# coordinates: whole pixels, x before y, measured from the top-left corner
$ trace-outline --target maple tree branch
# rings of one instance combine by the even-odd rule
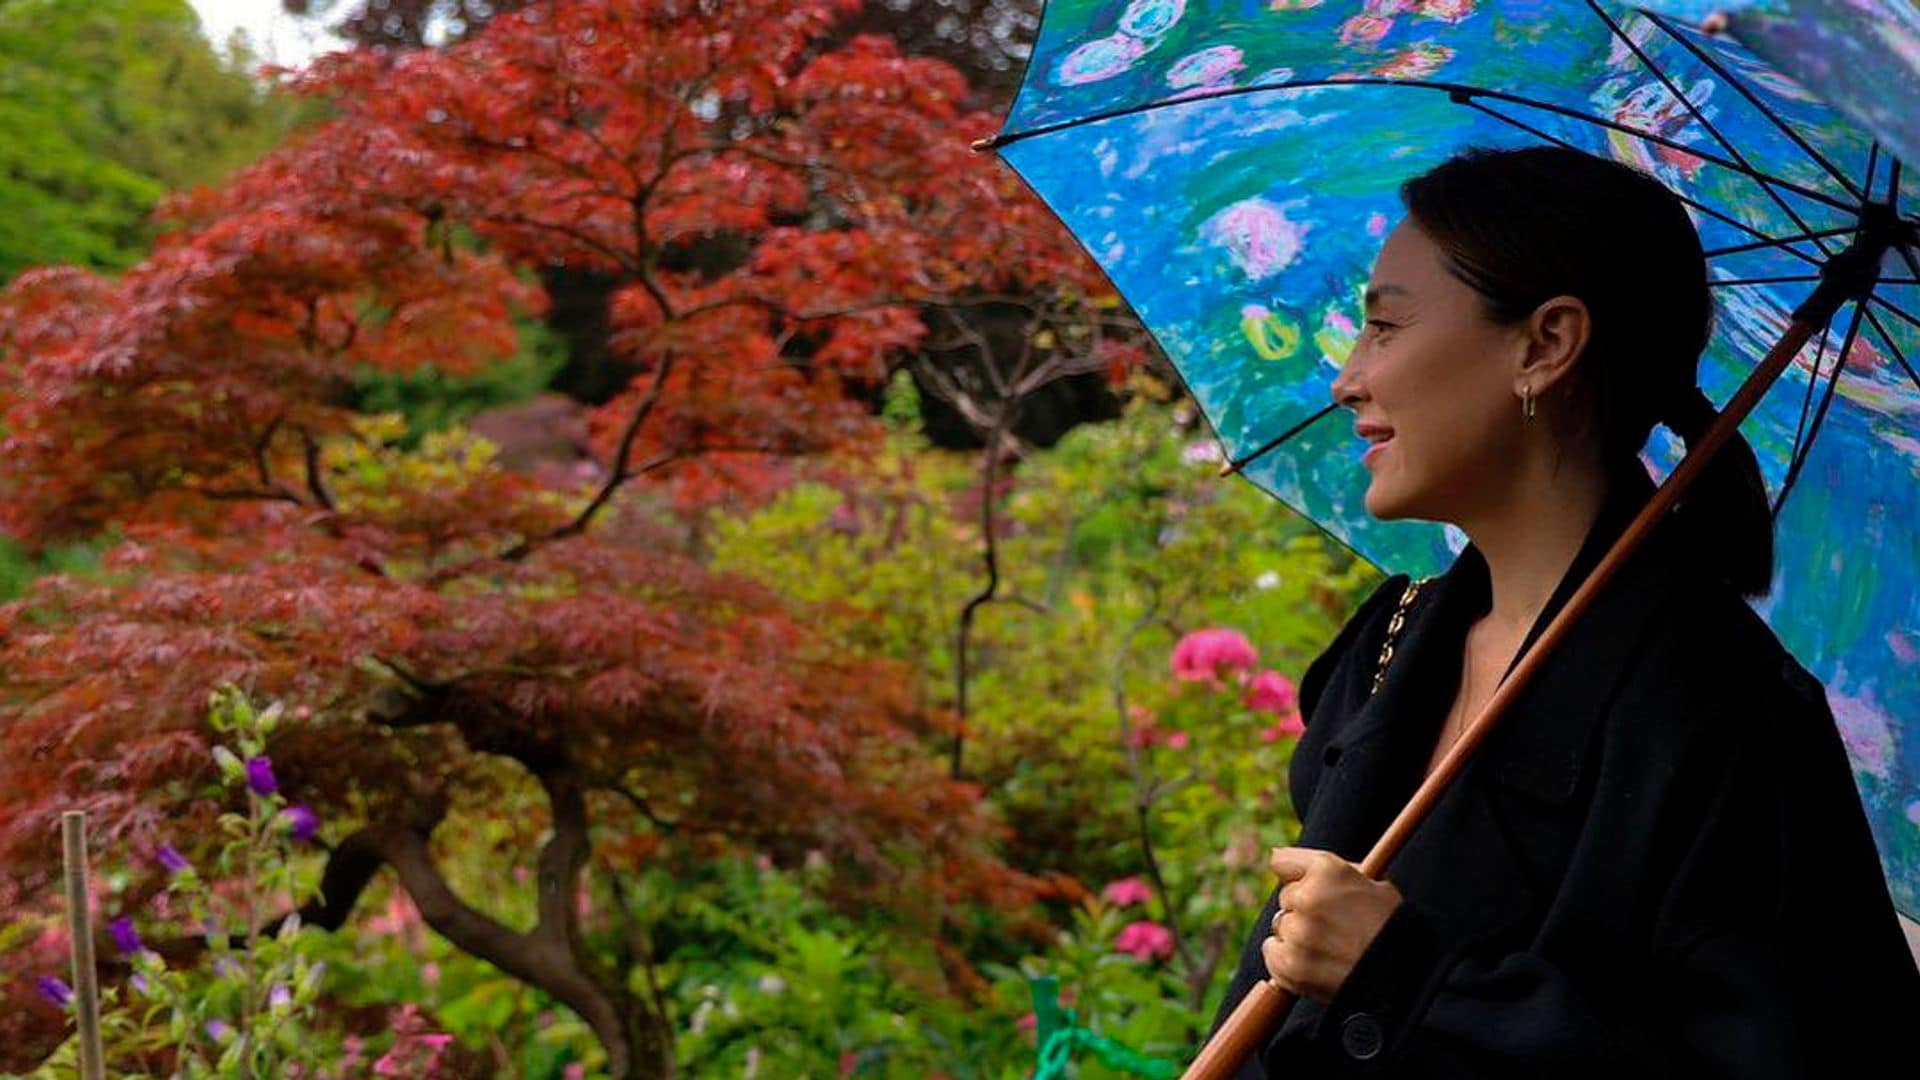
[[[643,797],[626,786],[617,784],[608,784],[605,789],[624,798],[632,804],[640,814],[656,827],[666,832],[673,832],[678,829],[680,821],[668,821],[660,817]]]
[[[308,488],[318,505],[329,511],[335,510],[335,504],[325,488],[322,477],[321,462],[321,447],[310,431],[303,427],[300,431],[304,449],[304,456]]]
[[[578,917],[574,893],[588,852],[588,818],[584,794],[576,778],[562,770],[546,769],[536,774],[547,795],[551,812],[552,836],[542,848],[537,860],[537,922],[533,934],[564,945],[571,951],[577,946]]]

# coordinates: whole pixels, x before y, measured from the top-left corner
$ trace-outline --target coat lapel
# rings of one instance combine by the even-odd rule
[[[1360,861],[1415,792],[1459,683],[1466,629],[1490,608],[1490,585],[1484,557],[1469,543],[1446,572],[1427,584],[1412,606],[1380,691],[1365,697],[1376,657],[1360,657],[1367,677],[1348,681],[1358,699],[1342,703],[1346,717],[1322,748],[1326,766],[1317,781],[1299,843],[1335,851],[1351,860]],[[1516,699],[1454,785],[1456,789],[1487,779],[1547,803],[1561,803],[1577,793],[1594,730],[1627,672],[1643,630],[1674,591],[1667,583],[1684,565],[1664,524],[1633,554]],[[1516,655],[1515,667],[1638,512],[1655,487],[1638,464],[1620,477],[1589,534]]]

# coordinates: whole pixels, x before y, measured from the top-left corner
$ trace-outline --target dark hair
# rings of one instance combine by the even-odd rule
[[[1597,446],[1603,468],[1643,468],[1637,457],[1656,421],[1695,447],[1719,414],[1697,385],[1698,359],[1712,337],[1714,311],[1702,244],[1682,201],[1656,179],[1628,165],[1557,145],[1514,149],[1468,148],[1401,186],[1400,195],[1415,223],[1441,248],[1450,272],[1480,293],[1487,318],[1509,326],[1525,320],[1547,299],[1568,294],[1585,302],[1591,321],[1588,342],[1570,380],[1569,400],[1584,400],[1577,437]],[[1774,538],[1770,505],[1753,449],[1736,430],[1677,504],[1670,524],[1744,597],[1766,596],[1772,579]]]

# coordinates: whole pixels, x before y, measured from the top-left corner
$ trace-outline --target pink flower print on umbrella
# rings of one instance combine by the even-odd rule
[[[1119,19],[1119,31],[1137,38],[1149,39],[1158,37],[1171,28],[1184,14],[1185,0],[1133,0]]]
[[[1376,74],[1386,78],[1411,79],[1421,79],[1433,74],[1454,57],[1453,49],[1430,42],[1421,42],[1402,51],[1375,69]]]
[[[1306,10],[1319,7],[1325,0],[1269,0],[1268,7],[1269,11],[1282,12]]]
[[[1152,896],[1151,888],[1145,881],[1136,876],[1118,879],[1109,883],[1102,891],[1102,898],[1116,906],[1125,907],[1149,901]]]
[[[1162,959],[1172,955],[1174,944],[1171,931],[1158,923],[1143,920],[1131,923],[1122,929],[1115,942],[1115,950],[1145,959]]]
[[[1245,674],[1258,664],[1258,656],[1250,642],[1240,632],[1227,628],[1209,628],[1191,632],[1177,643],[1172,653],[1171,664],[1174,676],[1181,681],[1220,683],[1223,671],[1237,674],[1243,682]]]
[[[1340,28],[1340,43],[1344,45],[1365,44],[1373,44],[1379,42],[1393,26],[1394,20],[1390,18],[1382,18],[1371,15],[1361,14],[1348,19]]]
[[[1420,0],[1413,8],[1415,13],[1423,17],[1441,20],[1451,24],[1460,22],[1475,13],[1475,0]]]
[[[1063,58],[1053,78],[1058,85],[1078,85],[1100,81],[1118,75],[1127,70],[1148,48],[1147,43],[1126,34],[1118,34],[1085,43]]]
[[[1233,73],[1244,69],[1242,52],[1237,46],[1219,45],[1203,49],[1183,57],[1172,65],[1165,76],[1168,85],[1177,90],[1196,88],[1216,88],[1230,84]]]
[[[1230,260],[1252,281],[1265,280],[1292,264],[1302,252],[1307,225],[1290,220],[1284,208],[1263,198],[1254,197],[1229,205],[1206,220],[1200,227],[1199,235],[1206,244],[1225,249]]]
[[[1700,128],[1694,119],[1692,111],[1661,82],[1649,81],[1633,90],[1611,110],[1611,118],[1628,129],[1650,133],[1677,142],[1698,140]],[[1696,155],[1620,131],[1609,131],[1608,140],[1620,160],[1649,172],[1660,173],[1662,164],[1691,183],[1705,162]],[[1714,85],[1711,80],[1699,80],[1690,87],[1682,88],[1689,102],[1710,122],[1716,117],[1718,110],[1707,103]]]

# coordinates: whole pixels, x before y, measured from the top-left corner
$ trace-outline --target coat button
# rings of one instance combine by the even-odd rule
[[[1367,1060],[1376,1056],[1382,1048],[1384,1041],[1384,1033],[1380,1022],[1369,1014],[1363,1012],[1353,1014],[1344,1021],[1341,1028],[1341,1043],[1346,1053],[1357,1060]]]

